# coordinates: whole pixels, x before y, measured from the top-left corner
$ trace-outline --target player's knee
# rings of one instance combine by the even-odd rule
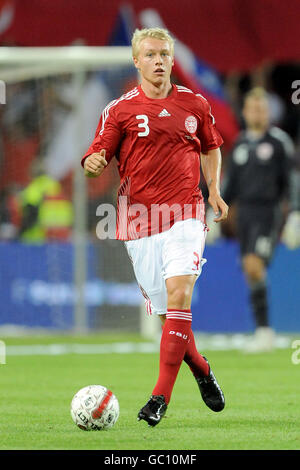
[[[265,270],[263,261],[258,257],[254,255],[249,255],[243,259],[243,265],[244,271],[249,282],[254,282],[260,281],[264,278],[265,274]]]
[[[251,266],[249,269],[246,269],[246,276],[249,281],[254,282],[260,281],[262,278],[262,274],[259,269],[255,269],[257,268]]]
[[[168,300],[168,308],[173,309],[190,309],[191,302],[194,285],[196,280],[196,276],[189,275],[187,276],[179,276],[172,278],[167,279],[166,284]]]
[[[168,292],[168,307],[171,308],[178,308],[180,309],[187,308],[187,303],[189,303],[190,295],[190,290],[188,286],[173,286],[175,287],[169,289]]]

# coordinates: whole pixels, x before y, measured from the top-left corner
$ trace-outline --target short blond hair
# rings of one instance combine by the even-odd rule
[[[174,56],[174,40],[170,34],[166,29],[156,27],[153,28],[136,29],[133,35],[131,43],[132,43],[132,55],[137,58],[139,51],[141,41],[147,38],[153,38],[161,40],[168,41],[170,45],[171,51],[172,56]]]

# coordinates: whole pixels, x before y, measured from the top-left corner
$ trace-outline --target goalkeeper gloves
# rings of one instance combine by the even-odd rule
[[[289,214],[289,215],[283,229],[282,236],[281,238],[284,244],[290,249],[295,249],[299,247],[300,247],[300,212],[298,211],[294,211]]]

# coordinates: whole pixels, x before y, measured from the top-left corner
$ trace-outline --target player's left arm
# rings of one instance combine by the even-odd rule
[[[281,131],[275,130],[272,131],[277,133],[280,137],[282,147],[281,170],[280,168],[282,191],[282,196],[287,197],[289,204],[289,212],[283,228],[281,238],[285,245],[290,249],[295,249],[300,247],[300,172],[297,171],[295,159],[294,160],[295,151],[293,143],[289,136]]]
[[[215,222],[220,222],[226,219],[228,214],[228,206],[222,198],[220,194],[220,185],[221,163],[222,159],[220,150],[223,140],[216,127],[215,119],[211,112],[211,108],[209,102],[201,95],[197,95],[197,100],[196,102],[201,123],[197,132],[199,138],[201,143],[201,166],[207,185],[209,192],[209,196],[208,201],[216,215]]]
[[[201,163],[202,171],[204,175],[207,185],[209,193],[208,201],[212,208],[216,216],[214,220],[216,222],[220,222],[226,219],[228,215],[228,206],[222,198],[220,194],[220,185],[221,163],[222,159],[220,149],[216,148],[207,151],[207,153],[201,153]]]

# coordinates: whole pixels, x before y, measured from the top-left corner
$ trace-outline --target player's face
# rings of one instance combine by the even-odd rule
[[[134,58],[134,62],[137,69],[140,71],[142,78],[156,85],[159,85],[170,80],[171,71],[174,61],[171,51],[171,47],[168,41],[152,38],[146,38],[141,41],[138,57]]]
[[[258,130],[267,128],[269,125],[269,109],[267,101],[264,99],[253,98],[249,97],[246,101],[243,110],[243,114],[246,124],[247,128],[254,129]]]

